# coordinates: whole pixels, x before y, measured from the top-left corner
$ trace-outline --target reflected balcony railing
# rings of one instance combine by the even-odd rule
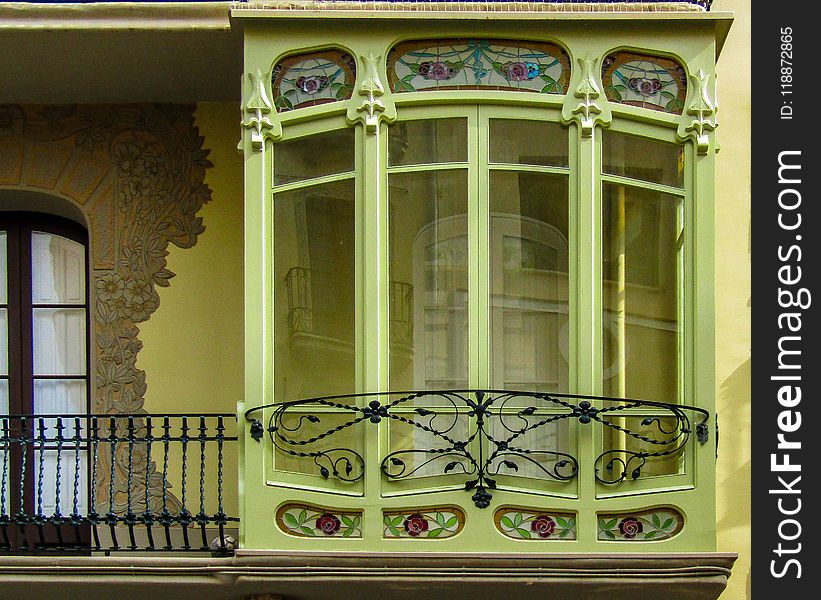
[[[142,551],[207,552],[217,556],[233,553],[239,519],[226,512],[227,480],[235,486],[236,414],[159,414],[87,415],[20,415],[0,417],[0,553],[17,554],[54,552],[88,554],[117,551]]]
[[[309,336],[331,341],[352,343],[354,320],[353,308],[354,282],[352,278],[335,273],[300,267],[293,267],[287,272],[285,280],[288,303],[288,316],[289,330],[292,337]],[[413,286],[407,283],[392,281],[389,288],[390,310],[389,316],[392,340],[401,345],[411,347],[413,342]]]

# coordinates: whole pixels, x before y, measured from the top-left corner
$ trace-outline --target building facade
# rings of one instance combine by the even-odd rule
[[[0,122],[0,240],[4,240],[0,396],[3,406],[0,579],[10,597],[143,595],[148,585],[160,596],[335,598],[350,592],[410,599],[433,590],[446,596],[654,597],[673,588],[680,597],[718,598],[739,555],[726,598],[744,598],[749,549],[745,488],[749,466],[744,438],[748,321],[749,257],[746,242],[749,90],[743,68],[749,7],[685,2],[565,3],[193,3],[5,4],[1,6],[6,60]]]

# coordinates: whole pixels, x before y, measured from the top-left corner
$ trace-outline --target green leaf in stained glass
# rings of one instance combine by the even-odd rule
[[[283,515],[283,519],[287,526],[292,527],[292,528],[299,527],[299,524],[296,517],[292,514],[286,511]]]

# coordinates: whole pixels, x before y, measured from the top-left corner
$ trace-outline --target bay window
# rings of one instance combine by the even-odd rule
[[[556,41],[517,41],[507,25],[497,38],[472,38],[463,23],[461,37],[405,39],[380,34],[355,52],[359,38],[342,36],[350,45],[276,55],[268,38],[253,32],[246,37],[250,91],[245,105],[247,210],[249,274],[246,279],[248,383],[245,416],[252,426],[247,468],[264,475],[259,497],[277,506],[273,536],[284,546],[302,547],[289,537],[323,536],[308,516],[329,513],[345,524],[337,550],[356,540],[414,540],[400,525],[421,518],[438,539],[471,538],[470,547],[515,549],[533,535],[522,523],[560,523],[543,538],[589,549],[608,543],[677,539],[665,548],[693,548],[709,528],[689,520],[707,501],[712,487],[706,451],[712,380],[699,371],[696,347],[712,344],[710,325],[697,321],[694,299],[712,288],[697,277],[711,251],[707,214],[711,160],[688,132],[686,108],[694,90],[683,64],[669,55],[607,47],[585,36],[582,48],[600,58],[578,58],[580,34],[571,28],[569,48]],[[644,524],[647,533],[633,541],[617,525],[628,517]],[[272,44],[281,51],[312,33],[295,25],[293,34]],[[275,56],[269,79],[263,66]]]

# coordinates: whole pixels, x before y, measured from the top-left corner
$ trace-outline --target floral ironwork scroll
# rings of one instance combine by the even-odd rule
[[[328,442],[338,433],[363,423],[377,425],[383,422],[402,425],[424,433],[435,445],[390,451],[381,458],[380,470],[389,481],[405,480],[421,472],[465,476],[464,489],[473,492],[472,500],[479,509],[489,506],[500,475],[516,476],[526,467],[543,479],[567,482],[577,477],[579,465],[575,456],[560,449],[533,444],[527,434],[573,419],[583,426],[594,422],[623,436],[624,446],[606,450],[597,457],[594,467],[598,483],[611,485],[639,478],[648,460],[681,455],[693,431],[690,414],[698,418],[695,428],[697,439],[703,444],[707,442],[709,413],[697,407],[638,400],[558,394],[496,390],[431,391],[342,395],[278,403],[249,409],[245,414],[251,437],[259,442],[267,433],[276,450],[290,456],[313,461],[320,477],[351,483],[361,480],[365,472],[365,458],[358,450],[344,447],[328,447]],[[638,426],[627,427],[626,418],[643,412],[653,415],[644,417]],[[269,409],[267,426],[254,414]],[[330,415],[334,415],[333,426],[321,424]]]

